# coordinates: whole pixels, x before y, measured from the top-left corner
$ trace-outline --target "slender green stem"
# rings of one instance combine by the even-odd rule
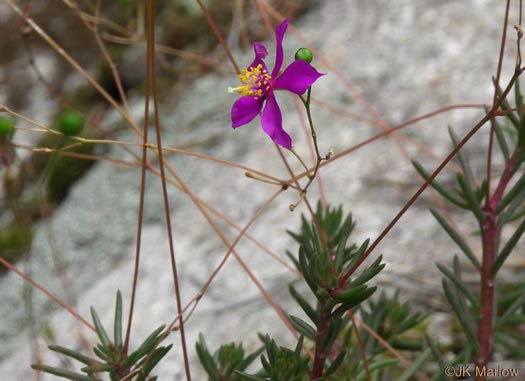
[[[290,210],[293,211],[299,204],[304,198],[306,194],[308,189],[316,177],[318,171],[321,163],[323,160],[329,157],[324,158],[320,155],[318,146],[317,137],[312,118],[311,113],[310,107],[311,97],[311,87],[309,87],[307,91],[307,95],[306,99],[300,94],[299,96],[306,110],[309,124],[316,154],[316,164],[313,172],[311,175],[307,169],[307,177],[310,179],[302,191],[301,190],[300,199],[294,204],[290,205]]]
[[[307,173],[307,177],[311,177],[309,169],[306,165],[301,157],[297,154],[293,148],[288,148],[288,149],[298,160],[303,166]]]
[[[300,97],[306,109],[309,123],[314,144],[316,154],[317,158],[317,160],[319,163],[322,159],[320,155],[318,147],[316,131],[315,131],[311,115],[310,105],[311,101],[311,87],[309,87],[307,93],[307,97],[306,101],[301,95]]]

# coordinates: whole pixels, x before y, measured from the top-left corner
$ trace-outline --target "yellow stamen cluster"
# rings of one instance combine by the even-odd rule
[[[249,70],[243,69],[241,74],[239,74],[239,78],[243,84],[235,88],[229,88],[228,91],[231,92],[236,91],[244,96],[250,96],[255,95],[254,99],[257,99],[263,95],[263,91],[265,92],[269,90],[270,86],[269,81],[271,80],[271,76],[267,72],[267,70],[263,68],[261,64],[254,67],[249,68]]]

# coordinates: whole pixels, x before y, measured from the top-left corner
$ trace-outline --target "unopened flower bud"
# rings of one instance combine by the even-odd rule
[[[11,134],[14,130],[14,122],[10,118],[0,117],[0,136],[6,136]]]
[[[65,135],[70,136],[74,136],[79,134],[83,128],[85,123],[84,118],[81,114],[71,111],[64,111],[60,116],[59,123],[59,127],[61,132]]]
[[[295,59],[298,60],[302,60],[308,62],[306,63],[311,63],[313,56],[312,52],[310,49],[306,48],[301,48],[299,49],[298,49],[295,55]]]

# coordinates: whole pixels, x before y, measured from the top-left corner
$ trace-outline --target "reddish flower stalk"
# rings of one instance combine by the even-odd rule
[[[478,331],[478,340],[480,344],[481,352],[478,362],[478,367],[482,368],[487,366],[490,356],[490,351],[492,335],[492,321],[494,298],[494,277],[490,274],[494,263],[495,251],[495,245],[497,233],[495,210],[491,209],[484,209],[486,213],[486,222],[482,229],[482,237],[483,253],[481,271],[481,304],[480,319]],[[478,375],[475,381],[480,381],[486,378]]]
[[[521,151],[521,147],[518,146],[509,160],[508,159],[495,192],[483,209],[486,219],[484,223],[480,221],[483,251],[481,269],[481,303],[480,320],[478,330],[478,340],[480,345],[481,353],[477,360],[477,364],[478,368],[486,368],[490,359],[491,350],[494,301],[494,294],[495,276],[492,272],[496,255],[496,242],[498,234],[498,228],[496,224],[497,210],[505,190],[509,183],[514,173],[516,161]],[[485,381],[486,377],[477,373],[475,381]]]
[[[320,378],[323,374],[327,356],[328,354],[327,352],[321,350],[321,346],[327,335],[331,318],[331,312],[321,312],[318,326],[315,338],[315,348],[314,363],[310,379],[314,380],[315,379]],[[323,311],[324,304],[320,302],[320,311]]]

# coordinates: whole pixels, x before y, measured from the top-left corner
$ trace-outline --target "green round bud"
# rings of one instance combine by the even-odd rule
[[[5,136],[9,135],[13,132],[14,128],[14,123],[12,119],[3,117],[0,117],[0,136]]]
[[[330,297],[330,293],[324,288],[320,288],[322,287],[318,288],[316,292],[316,297],[317,295],[318,299],[323,301],[328,299]]]
[[[71,136],[78,135],[82,130],[84,126],[85,120],[84,122],[84,117],[80,114],[76,112],[70,111],[65,111],[60,115],[59,122],[59,127],[61,132],[65,135]]]
[[[298,49],[295,55],[295,59],[297,60],[301,60],[311,63],[312,59],[313,59],[313,55],[311,50],[307,48],[302,48]]]

